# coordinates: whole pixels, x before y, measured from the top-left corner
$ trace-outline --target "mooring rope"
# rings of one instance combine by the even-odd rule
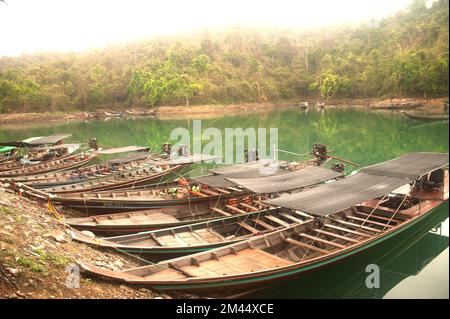
[[[308,247],[305,252],[301,258],[299,262],[302,262],[305,257],[309,251],[310,249],[310,247]],[[320,234],[319,232],[318,232],[315,238],[310,244],[310,246],[313,246],[314,242],[315,244],[316,239],[318,239]],[[323,223],[320,229],[321,231],[325,225],[325,223]]]
[[[384,195],[380,200],[379,200],[377,204],[372,210],[370,214],[368,215],[360,226],[361,229],[362,227],[368,220],[379,206],[386,198],[387,196],[388,198],[389,194]]]
[[[161,265],[158,263],[152,262],[148,260],[144,259],[140,257],[141,253],[138,254],[140,255],[137,255],[129,253],[126,251],[116,247],[113,248],[113,249],[130,257],[140,261],[148,265],[150,265],[158,267],[164,269],[170,269],[170,267],[165,266]],[[142,249],[141,250],[142,252]]]
[[[304,157],[310,155],[309,151],[308,153],[301,154],[293,152],[280,149],[277,148],[276,150],[279,152],[285,153],[298,156]]]
[[[396,211],[392,215],[389,220],[383,228],[382,231],[384,231],[398,212],[405,201],[408,198],[409,194],[410,193],[406,194],[405,195],[399,206],[397,207]],[[411,188],[412,190],[415,186],[417,181],[414,181],[413,186],[412,184]],[[421,200],[419,198],[419,215],[420,213],[420,204]]]

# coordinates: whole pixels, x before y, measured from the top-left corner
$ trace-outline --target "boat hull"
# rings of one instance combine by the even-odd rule
[[[90,187],[82,189],[79,189],[75,191],[71,190],[70,185],[77,184],[75,183],[68,184],[67,190],[61,189],[57,191],[50,191],[51,193],[56,194],[82,193],[87,192],[94,192],[101,191],[114,190],[126,188],[131,187],[145,186],[151,184],[161,182],[163,179],[171,174],[176,173],[182,170],[186,165],[178,165],[165,171],[160,173],[156,173],[152,175],[138,179],[131,179],[117,183],[112,184],[108,185],[100,185],[96,186],[94,185]]]
[[[100,272],[94,270],[93,273],[108,280],[121,280],[134,285],[150,287],[155,290],[168,291],[173,291],[211,297],[219,297],[230,296],[267,288],[282,281],[293,279],[315,270],[331,266],[335,263],[340,262],[354,255],[369,249],[399,234],[405,230],[415,225],[432,214],[443,201],[435,201],[428,207],[427,211],[403,224],[394,230],[388,231],[381,236],[377,236],[363,243],[337,253],[322,259],[302,264],[295,264],[291,266],[251,274],[232,276],[216,277],[212,278],[186,281],[182,281],[146,282],[142,280],[126,279],[119,278],[112,276],[104,275]],[[82,269],[90,273],[90,266],[80,264]]]
[[[214,218],[197,219],[182,221],[171,223],[152,224],[136,225],[119,225],[115,226],[95,225],[86,225],[68,224],[73,228],[81,231],[85,230],[88,231],[105,236],[111,235],[112,236],[123,235],[146,231],[158,230],[167,228],[171,228],[203,222],[210,221],[223,218],[224,217],[218,217]]]
[[[53,201],[66,207],[85,213],[87,216],[111,213],[115,213],[136,211],[152,209],[173,207],[194,205],[195,204],[208,204],[211,206],[215,206],[220,198],[220,196],[213,196],[205,198],[176,199],[170,200],[123,200],[119,201],[96,199],[91,199],[87,202],[82,199],[58,198]],[[226,198],[223,195],[222,198]]]
[[[449,119],[449,115],[447,114],[416,114],[405,112],[403,112],[407,117],[415,119],[426,120],[447,120]]]
[[[25,168],[21,169],[10,170],[2,172],[0,172],[0,178],[8,178],[20,176],[24,176],[40,174],[69,170],[78,168],[83,166],[94,160],[97,156],[97,154],[93,154],[81,160],[74,160],[73,162],[63,163],[59,165],[52,165],[46,166],[47,163],[30,165]],[[42,165],[45,165],[40,169],[34,170],[34,168],[38,168]],[[66,160],[63,157],[62,160]]]
[[[387,233],[383,236],[373,240],[360,247],[355,248],[351,251],[334,256],[321,262],[292,269],[288,272],[275,272],[266,276],[232,280],[220,283],[218,288],[214,288],[216,283],[204,283],[192,286],[190,285],[181,285],[180,287],[169,285],[152,285],[152,288],[158,290],[173,290],[187,293],[191,293],[200,295],[211,296],[211,287],[214,287],[213,295],[220,296],[229,296],[235,294],[241,294],[250,291],[258,290],[275,284],[281,281],[299,278],[302,275],[313,271],[319,269],[331,266],[336,263],[344,260],[356,254],[367,250],[399,234],[403,231],[413,226],[432,214],[442,202],[438,202],[427,212],[409,222],[402,227],[398,228],[395,232]]]

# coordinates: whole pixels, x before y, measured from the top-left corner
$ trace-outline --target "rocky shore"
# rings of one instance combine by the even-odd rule
[[[80,260],[113,270],[118,270],[143,264],[132,257],[111,251],[100,251],[71,240],[66,231],[66,226],[53,215],[47,208],[45,204],[39,203],[12,193],[8,190],[0,187],[0,299],[5,298],[23,299],[36,298],[56,299],[63,298],[83,298],[160,299],[170,299],[177,296],[170,296],[142,288],[137,288],[110,282],[88,278],[82,275],[79,284],[79,288],[67,284],[69,274],[68,269],[75,260]],[[186,299],[192,296],[178,296]]]
[[[248,103],[225,105],[171,106],[162,106],[154,108],[150,111],[144,108],[139,108],[133,109],[133,112],[116,107],[112,108],[102,108],[94,112],[81,112],[63,113],[59,112],[53,113],[26,113],[4,114],[0,114],[0,123],[37,122],[57,122],[75,120],[87,120],[110,116],[115,117],[128,117],[155,116],[159,118],[203,118],[254,112],[264,112],[279,108],[290,107],[295,107],[299,105],[300,101],[288,101],[290,102],[270,103]],[[423,99],[411,98],[401,98],[397,99],[333,99],[325,102],[317,100],[308,100],[309,107],[314,108],[319,104],[324,102],[324,108],[343,107],[361,108],[373,110],[385,110],[398,111],[408,109],[413,109],[420,113],[438,114],[443,112],[444,104],[448,102],[448,98]]]

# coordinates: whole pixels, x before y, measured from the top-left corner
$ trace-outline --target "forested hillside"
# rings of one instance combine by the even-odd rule
[[[448,59],[449,51],[448,26],[449,18],[448,0],[440,0],[427,9],[423,0],[414,0],[408,9],[381,21],[372,21],[356,26],[344,26],[305,30],[254,30],[236,27],[225,31],[206,31],[195,34],[156,38],[77,53],[44,53],[0,58],[0,112],[22,112],[83,110],[106,106],[147,106],[190,104],[218,104],[248,102],[271,102],[318,97],[323,98],[411,97],[415,96],[426,97],[448,96]]]

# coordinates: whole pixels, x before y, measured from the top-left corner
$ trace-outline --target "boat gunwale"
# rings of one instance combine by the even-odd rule
[[[53,183],[55,187],[61,185],[85,182],[98,179],[103,177],[88,176],[84,181],[83,179],[77,180],[69,180],[68,177],[79,176],[83,174],[96,173],[94,174],[104,173],[104,170],[112,168],[114,166],[106,163],[100,163],[100,164],[79,168],[77,168],[83,170],[79,172],[75,172],[72,170],[68,170],[43,173],[44,174],[28,175],[22,176],[23,180],[18,177],[13,177],[4,180],[11,182],[20,182],[29,186],[38,188],[51,188]],[[115,166],[115,170],[110,172],[117,173],[138,168],[141,165],[146,164],[146,159],[133,161]],[[60,182],[64,182],[66,184],[57,184]],[[136,166],[134,167],[126,167],[128,166]]]

